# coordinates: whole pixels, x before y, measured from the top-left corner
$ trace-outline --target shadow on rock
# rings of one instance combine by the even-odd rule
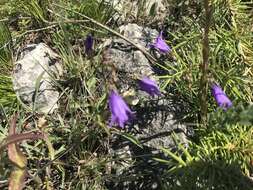
[[[138,146],[130,140],[124,137],[124,135],[115,135],[110,151],[115,160],[111,165],[112,170],[111,171],[112,177],[108,182],[109,189],[137,190],[138,189],[161,189],[163,179],[161,178],[168,169],[168,165],[162,163],[155,160],[154,158],[169,160],[160,150],[161,146],[167,148],[173,151],[177,150],[177,143],[171,134],[175,134],[179,143],[187,146],[187,127],[179,122],[180,118],[184,116],[188,109],[182,107],[181,102],[175,103],[175,99],[171,97],[164,97],[151,100],[144,100],[143,104],[136,107],[136,118],[132,125],[126,129],[128,135],[134,138],[138,144]]]

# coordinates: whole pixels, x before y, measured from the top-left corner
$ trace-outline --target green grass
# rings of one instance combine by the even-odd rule
[[[110,172],[109,163],[120,158],[112,158],[108,151],[112,134],[121,132],[107,127],[109,114],[107,103],[107,96],[108,87],[104,84],[102,60],[102,56],[97,47],[101,44],[103,39],[112,37],[111,33],[93,23],[86,20],[80,14],[84,14],[117,31],[118,26],[111,20],[117,12],[113,6],[103,0],[92,0],[70,1],[58,0],[54,1],[46,0],[11,0],[0,2],[0,142],[8,136],[9,120],[15,112],[19,113],[18,118],[17,131],[21,133],[34,130],[43,131],[48,137],[48,141],[39,140],[35,141],[23,141],[20,145],[28,161],[27,169],[29,176],[26,180],[26,189],[53,189],[57,187],[69,189],[108,189],[107,182],[115,178]],[[208,91],[208,123],[207,128],[202,128],[199,122],[200,106],[198,94],[199,90],[200,71],[199,66],[202,62],[202,35],[205,24],[204,19],[203,4],[198,1],[169,0],[169,14],[163,26],[168,44],[172,46],[173,55],[176,65],[170,61],[164,62],[162,68],[165,72],[173,70],[173,74],[166,74],[160,75],[161,87],[164,91],[177,93],[191,108],[191,112],[186,116],[185,121],[194,124],[194,135],[189,147],[185,148],[179,144],[179,152],[173,152],[167,148],[159,147],[166,154],[167,158],[156,158],[157,162],[165,164],[168,168],[164,174],[160,176],[163,189],[253,189],[248,177],[252,174],[252,143],[253,109],[249,104],[253,102],[253,3],[249,0],[218,0],[212,1],[213,13],[209,35],[210,46],[208,82],[215,81],[219,83],[233,102],[233,108],[225,112],[217,108],[210,91]],[[44,116],[30,112],[20,105],[13,91],[11,76],[13,61],[16,55],[16,50],[28,43],[33,43],[38,41],[45,42],[55,49],[60,56],[65,73],[60,80],[56,80],[56,85],[61,93],[59,113]],[[8,187],[7,180],[13,167],[8,160],[7,150],[0,153],[0,189]],[[95,55],[91,58],[84,55],[84,40],[89,32],[95,36]],[[150,23],[152,14],[146,19],[141,6],[136,20],[139,24]],[[129,141],[139,144],[130,136]],[[68,8],[62,10],[58,5]]]
[[[12,62],[11,43],[12,45],[11,38],[11,34],[9,30],[7,25],[1,22],[0,23],[0,63],[1,67],[0,78],[0,94],[1,98],[0,101],[0,105],[8,105],[15,101],[16,97],[12,87],[12,83],[10,75],[10,73],[12,69]]]

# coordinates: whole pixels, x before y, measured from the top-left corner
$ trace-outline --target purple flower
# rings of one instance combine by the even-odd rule
[[[134,114],[130,109],[121,96],[120,96],[113,90],[112,90],[109,97],[109,106],[111,113],[110,128],[113,124],[117,124],[122,128],[124,128],[125,123],[129,121],[132,117],[133,119],[133,114]]]
[[[148,78],[149,77],[143,77],[142,79],[138,81],[139,86],[141,90],[146,92],[152,96],[153,98],[154,96],[155,95],[159,95],[157,96],[161,95],[161,93],[157,84],[156,81],[153,80]]]
[[[214,83],[211,87],[212,94],[214,97],[219,107],[224,108],[222,109],[227,110],[227,108],[231,107],[232,105],[232,104],[231,100],[227,97],[225,93],[221,88],[219,85],[215,84]]]
[[[87,35],[85,42],[85,50],[86,54],[90,55],[92,51],[93,47],[93,39],[92,35],[88,34],[90,35]]]
[[[160,52],[165,53],[169,53],[167,52],[171,51],[171,49],[163,39],[163,37],[162,32],[163,34],[162,30],[159,35],[156,39],[155,43],[151,44],[151,47],[158,49]]]

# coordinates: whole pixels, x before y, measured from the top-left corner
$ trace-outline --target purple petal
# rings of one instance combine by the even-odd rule
[[[159,51],[163,53],[167,53],[171,51],[171,49],[163,39],[162,30],[156,39],[155,43],[151,44],[150,46],[151,48],[155,48],[159,50]]]
[[[115,91],[112,90],[109,97],[109,106],[111,113],[111,119],[110,126],[114,125],[112,124],[117,124],[122,128],[124,128],[125,123],[129,121],[132,118],[133,114],[133,113],[125,102],[122,98],[122,97],[118,95]]]
[[[86,54],[90,54],[92,52],[93,44],[93,38],[90,34],[88,35],[87,36],[85,42],[85,50]]]
[[[147,77],[143,77],[139,82],[138,80],[139,86],[141,90],[146,92],[152,96],[159,95],[157,96],[161,95],[161,93],[157,84],[156,81],[153,80]]]
[[[220,86],[215,84],[213,84],[211,88],[212,94],[214,97],[219,107],[223,108],[225,110],[230,107],[232,106],[232,102],[227,96]]]

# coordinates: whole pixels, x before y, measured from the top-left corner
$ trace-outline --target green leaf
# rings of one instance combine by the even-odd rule
[[[43,76],[45,73],[45,71],[43,71],[38,77],[35,84],[35,91],[33,103],[33,111],[37,110],[36,109],[36,102],[38,95],[41,83],[41,81],[43,77]]]
[[[137,139],[133,136],[127,133],[122,134],[120,135],[124,137],[136,145],[141,148],[143,148],[143,146],[141,144],[138,139]]]
[[[157,2],[153,3],[153,4],[150,9],[149,14],[150,16],[154,17],[156,12],[155,12],[157,8]]]
[[[183,161],[183,159],[179,156],[169,150],[165,148],[161,147],[160,149],[166,154],[171,157],[180,164],[180,165],[185,166],[187,165],[185,161]]]

